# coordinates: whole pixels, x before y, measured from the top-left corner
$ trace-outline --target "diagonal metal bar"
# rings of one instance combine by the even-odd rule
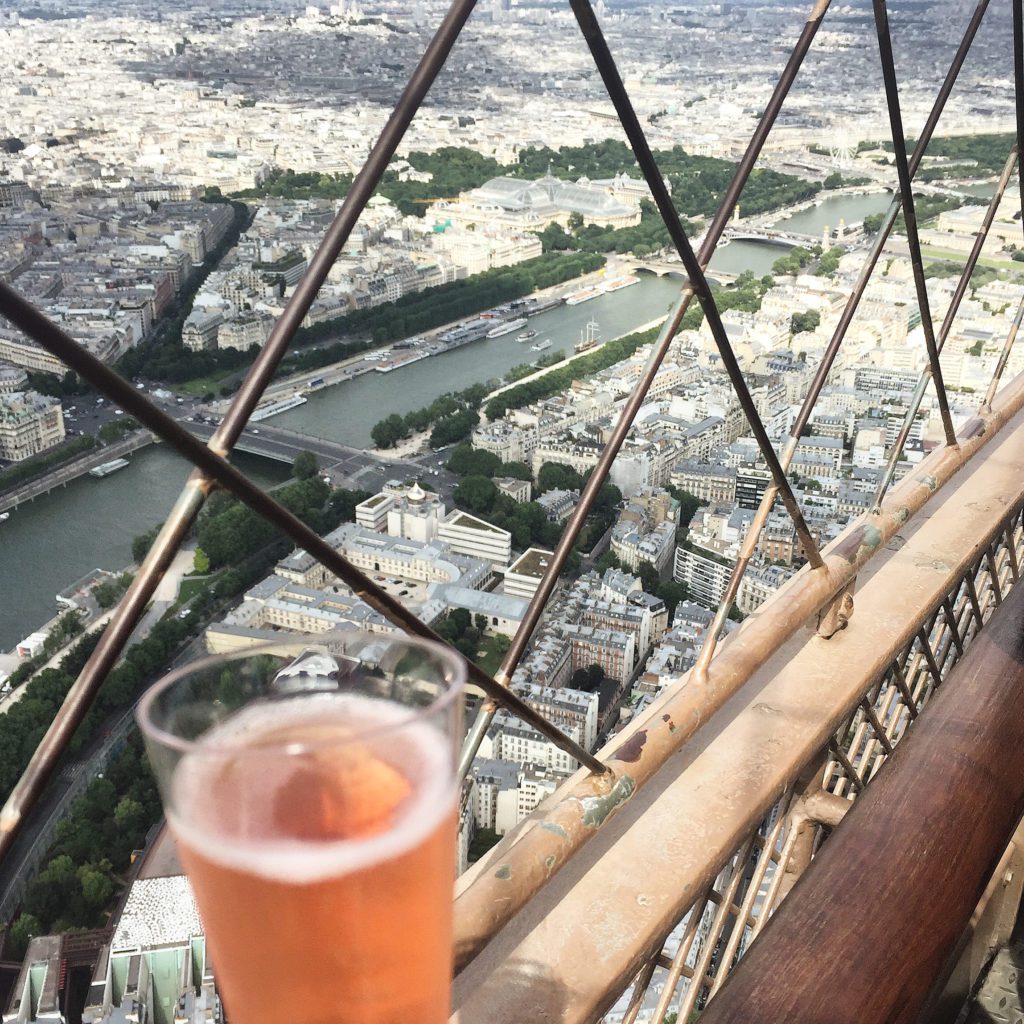
[[[1006,160],[995,190],[946,312],[937,341],[937,352],[941,354],[988,237],[993,222],[1018,159],[1018,150],[1014,144]],[[873,509],[876,513],[895,474],[896,468],[912,429],[932,375],[932,369],[930,365],[921,372],[898,435],[888,455],[887,462],[873,499]]]
[[[930,672],[933,678],[936,687],[940,686],[943,678],[934,656],[926,630],[923,627],[918,633],[921,649]]]
[[[108,367],[95,358],[4,283],[0,282],[0,310],[8,319],[82,377],[116,400],[117,404],[190,460],[201,472],[257,512],[338,576],[367,604],[409,632],[443,644],[442,639],[391,596],[377,586],[295,516],[260,489],[241,472],[146,399]],[[85,684],[93,682],[83,673],[71,689],[63,705],[0,814],[0,857],[6,851],[28,808],[46,782],[70,737],[90,706],[99,682],[90,690]],[[468,677],[491,697],[499,700],[518,716],[593,771],[601,773],[609,769],[523,701],[467,660]]]
[[[798,438],[809,420],[815,404],[830,372],[839,349],[853,320],[869,281],[893,229],[902,206],[901,196],[897,193],[892,200],[831,339],[816,372],[791,432],[794,438]],[[910,158],[909,169],[912,176],[916,173],[934,134],[936,127],[989,6],[989,0],[979,0],[971,17]]]
[[[789,439],[780,457],[783,467],[788,471],[802,435],[830,372],[902,207],[900,196],[896,195],[892,200],[838,323],[826,348],[791,429]],[[717,647],[722,629],[738,593],[742,580],[759,538],[777,497],[777,492],[773,483],[768,486],[740,548],[736,563],[712,625],[707,632],[695,667],[698,679],[704,677]],[[910,160],[911,173],[916,173],[989,6],[989,0],[979,0],[976,6],[934,102]]]
[[[892,677],[895,684],[898,689],[909,714],[912,719],[917,717],[918,713],[917,705],[909,686],[903,669],[898,658],[892,663]]]
[[[886,0],[872,0],[894,150],[909,250],[926,347],[947,445],[952,447],[958,444],[949,409],[932,321],[920,245],[910,171],[909,167],[890,35]]]
[[[612,464],[661,365],[694,295],[692,284],[688,280],[661,330],[635,388],[626,403],[593,471],[587,479],[575,508],[555,549],[547,572],[543,578],[497,675],[497,680],[506,685],[534,633],[561,571],[584,525],[599,491],[606,480]],[[707,231],[699,256],[701,268],[707,267],[744,187],[832,0],[814,0],[810,13],[770,99]],[[481,708],[464,742],[459,770],[465,776],[496,710],[496,704],[487,701]]]
[[[979,259],[1005,192],[1018,160],[1019,149],[1016,142],[1010,149],[991,199],[960,278],[955,289],[940,329],[938,343],[939,353],[947,339],[960,305],[970,283],[971,277]]]
[[[854,789],[859,793],[864,790],[864,783],[859,773],[853,764],[846,752],[834,738],[830,745],[830,749],[835,759],[842,767],[844,775]]]
[[[961,578],[958,588],[951,596],[956,617],[957,626],[965,648],[970,643],[977,632],[973,610],[970,604],[969,593],[965,580]]]
[[[1024,298],[1023,296],[1018,305],[1017,311],[1006,338],[981,407],[982,413],[990,410],[1001,379],[1024,318]]]
[[[975,579],[976,574],[981,566],[979,562],[979,566],[973,567],[966,579],[969,600],[976,624],[976,633],[983,628],[985,621],[978,596]]]
[[[814,39],[830,6],[831,0],[814,0],[804,25],[766,105],[763,113],[747,145],[717,210],[708,226],[699,254],[700,265],[706,269],[726,228],[745,185],[758,159]],[[682,289],[678,303],[685,313],[693,296],[693,291],[688,281]]]
[[[955,611],[951,601],[948,596],[943,603],[943,607],[945,622],[953,643],[957,650],[958,656],[962,657],[964,653],[964,645],[960,634]]]
[[[1024,146],[1024,0],[1012,0],[1012,25],[1016,127],[1016,138],[1018,153]],[[1022,299],[998,361],[981,407],[982,412],[990,409],[1001,378],[1024,316],[1024,299]],[[1018,166],[1018,182],[1022,212],[1024,212],[1024,167]],[[1022,216],[1022,227],[1024,227],[1024,216]]]
[[[1003,596],[995,554],[993,547],[990,543],[986,550],[986,559],[988,564],[989,570],[990,587],[997,607],[1002,603]]]
[[[635,1024],[638,1015],[643,1005],[653,975],[658,965],[658,956],[649,959],[637,975],[626,1011],[621,1024]]]
[[[693,251],[608,46],[589,0],[569,0],[641,170],[690,280],[690,286],[701,305],[728,376],[785,506],[793,521],[806,556],[814,568],[821,568],[824,564],[767,432],[761,420],[722,322],[720,312],[703,269]]]
[[[866,696],[861,702],[861,707],[876,737],[887,755],[891,755],[893,751],[893,746],[869,698]]]
[[[1010,569],[1012,583],[1015,584],[1019,581],[1020,573],[1019,562],[1014,537],[1012,524],[1008,523],[1004,534],[1005,548]]]
[[[380,182],[396,150],[447,58],[476,4],[476,0],[454,0],[415,68],[389,119],[363,165],[288,303],[274,327],[266,344],[257,357],[210,444],[216,450],[233,446],[297,331],[364,209]]]

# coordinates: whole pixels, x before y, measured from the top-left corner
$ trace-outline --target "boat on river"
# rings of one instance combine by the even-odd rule
[[[599,330],[599,326],[596,320],[591,319],[586,325],[585,332],[581,330],[580,340],[574,344],[574,352],[579,353],[587,351],[597,346],[598,342],[597,337]]]
[[[594,286],[586,288],[566,296],[565,301],[567,305],[574,306],[601,296],[604,293],[601,287]]]
[[[521,318],[504,322],[488,331],[485,336],[488,338],[495,338],[512,332],[526,325],[528,321],[524,318]]]
[[[119,458],[99,465],[89,470],[90,475],[97,478],[103,478],[113,473],[125,468],[130,464],[128,460],[124,458]]]
[[[634,285],[639,283],[639,277],[632,274],[619,276],[605,282],[602,286],[601,290],[605,293],[611,293]]]
[[[266,404],[257,408],[250,417],[250,422],[258,422],[300,406],[306,404],[307,400],[305,396],[297,394],[288,398]]]

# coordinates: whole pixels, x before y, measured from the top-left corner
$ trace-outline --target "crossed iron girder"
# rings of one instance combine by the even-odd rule
[[[957,445],[938,359],[1017,159],[1018,146],[1013,147],[937,339],[929,309],[911,185],[990,2],[979,0],[911,155],[906,151],[885,0],[872,0],[899,186],[802,404],[781,454],[777,453],[760,418],[728,338],[705,271],[832,0],[816,0],[697,253],[688,238],[589,0],[568,1],[688,278],[654,342],[643,369],[586,484],[494,680],[468,662],[469,678],[487,694],[464,745],[460,768],[466,773],[498,706],[502,704],[596,774],[611,769],[552,724],[508,688],[512,675],[524,654],[585,521],[694,297],[702,308],[723,365],[772,477],[754,519],[693,672],[703,680],[761,530],[778,498],[792,519],[811,573],[829,573],[786,476],[788,468],[886,242],[902,208],[929,360],[875,500],[877,507],[890,481],[929,381],[934,385],[947,445]],[[220,486],[261,515],[345,582],[368,605],[408,632],[443,643],[435,633],[231,464],[227,458],[288,349],[293,338],[475,6],[475,0],[454,0],[413,72],[388,121],[213,437],[206,446],[83,348],[8,285],[0,282],[0,314],[55,356],[192,462],[194,468],[136,577],[0,814],[0,858],[7,852],[27,812],[41,792],[110,669],[120,657],[158,583],[212,490]],[[1024,132],[1024,75],[1021,64],[1021,0],[1013,0],[1017,144]],[[1024,312],[1023,299],[985,400],[990,404]]]

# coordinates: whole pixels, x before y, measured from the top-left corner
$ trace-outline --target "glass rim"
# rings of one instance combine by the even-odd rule
[[[350,737],[301,742],[289,741],[278,745],[290,755],[311,752],[393,732],[425,718],[446,711],[463,690],[467,675],[464,658],[442,642],[407,634],[379,634],[363,630],[350,630],[315,634],[295,633],[289,637],[222,654],[207,654],[169,672],[146,689],[135,708],[135,718],[144,738],[181,753],[219,753],[224,749],[219,743],[212,746],[201,738],[186,739],[169,732],[154,721],[152,710],[157,700],[182,679],[213,666],[273,652],[283,647],[306,641],[312,646],[330,637],[357,638],[371,642],[398,643],[420,647],[435,654],[440,662],[447,665],[444,680],[447,685],[443,691],[426,706],[416,707],[394,703],[408,713],[393,721],[361,732]]]

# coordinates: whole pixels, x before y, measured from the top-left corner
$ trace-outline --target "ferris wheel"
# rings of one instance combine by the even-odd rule
[[[834,167],[839,170],[846,170],[852,166],[856,148],[852,142],[845,126],[839,125],[834,128],[829,147],[830,156]]]

